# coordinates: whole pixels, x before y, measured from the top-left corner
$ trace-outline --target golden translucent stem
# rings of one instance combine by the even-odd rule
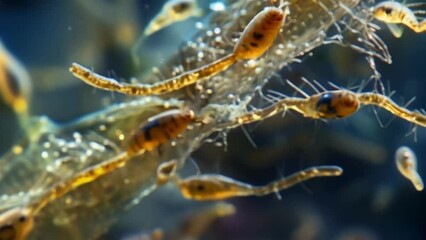
[[[357,111],[360,105],[375,105],[390,112],[397,117],[401,118],[414,124],[421,126],[426,127],[426,115],[416,111],[411,111],[403,107],[398,105],[385,95],[370,92],[364,93],[356,93],[346,90],[336,90],[316,94],[306,98],[288,97],[281,99],[270,106],[263,109],[253,111],[241,116],[237,116],[229,122],[218,124],[222,128],[231,128],[236,127],[242,124],[246,124],[266,119],[279,113],[291,109],[300,113],[305,117],[317,119],[320,118],[324,119],[348,117]]]
[[[291,98],[286,98],[282,99],[270,106],[263,109],[253,111],[245,115],[239,116],[235,118],[229,123],[223,124],[223,127],[230,127],[230,128],[239,126],[243,124],[246,124],[266,119],[286,110],[291,109],[296,111],[306,116],[307,111],[306,106],[308,99],[293,97]]]
[[[271,183],[265,186],[259,187],[254,187],[253,190],[254,195],[258,196],[262,196],[278,192],[285,189],[289,188],[295,185],[308,180],[312,178],[320,177],[339,176],[344,172],[340,167],[336,166],[319,166],[317,167],[312,167],[295,173],[289,176],[277,181]]]
[[[357,96],[358,100],[364,105],[375,105],[388,111],[394,115],[398,117],[420,126],[426,127],[426,116],[418,112],[411,111],[405,108],[398,105],[394,102],[388,97],[380,94],[374,93],[358,93]]]
[[[88,84],[94,87],[110,91],[114,91],[129,95],[135,95],[139,96],[150,95],[157,95],[174,91],[195,83],[200,80],[208,78],[225,70],[234,63],[235,63],[236,59],[233,54],[227,56],[195,70],[189,71],[167,80],[151,85],[144,84],[124,83],[119,82],[114,79],[105,77],[95,73],[84,67],[74,62],[69,70],[76,77],[82,80]]]

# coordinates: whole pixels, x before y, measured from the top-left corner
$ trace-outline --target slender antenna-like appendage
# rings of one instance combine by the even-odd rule
[[[257,187],[253,188],[254,195],[258,196],[262,196],[281,191],[308,180],[313,178],[320,177],[340,176],[344,172],[341,168],[337,166],[320,166],[316,167],[312,167],[295,173],[289,176],[277,181],[271,183],[265,186]]]
[[[426,2],[420,2],[416,3],[406,3],[404,4],[406,7],[413,8],[424,6],[426,5]]]
[[[314,84],[313,84],[304,77],[301,77],[301,80],[315,91],[315,93],[320,93],[320,91],[316,88]]]
[[[305,98],[292,97],[288,97],[278,101],[274,104],[268,107],[258,110],[253,111],[245,115],[240,116],[233,119],[231,123],[225,123],[225,125],[232,128],[244,124],[260,121],[275,115],[278,113],[285,111],[289,109],[292,109],[300,113],[304,114],[305,105],[307,101]]]
[[[426,127],[426,116],[419,112],[411,111],[405,108],[398,105],[386,96],[379,94],[369,92],[371,93],[360,93],[356,94],[358,99],[361,104],[366,105],[374,105],[384,109],[388,111],[394,115],[398,117],[420,126]]]
[[[303,91],[303,90],[292,83],[291,81],[287,80],[286,79],[286,83],[295,90],[299,93],[306,98],[310,97],[309,96],[308,94]]]
[[[95,73],[84,67],[74,62],[69,71],[73,73],[73,75],[94,87],[111,91],[116,91],[128,95],[138,95],[138,96],[155,94],[156,95],[165,93],[177,90],[201,80],[215,75],[225,70],[236,61],[235,57],[231,54],[212,63],[195,70],[190,71],[178,76],[152,85],[144,84],[125,83],[116,81],[115,79],[105,77]]]

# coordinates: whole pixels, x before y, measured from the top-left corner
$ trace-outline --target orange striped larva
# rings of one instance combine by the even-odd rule
[[[237,60],[248,59],[255,59],[263,55],[266,50],[272,45],[281,29],[284,23],[286,15],[290,12],[287,7],[284,12],[281,8],[273,7],[267,7],[262,11],[257,14],[250,22],[243,32],[236,45],[234,49],[234,55]]]
[[[323,93],[317,94],[310,97],[313,101],[315,98],[316,105],[315,110],[319,118],[331,119],[334,118],[343,118],[351,115],[359,109],[360,103],[357,98],[356,95],[351,92],[343,90],[337,91],[330,91]]]
[[[129,155],[135,154],[141,151],[151,151],[160,145],[166,142],[171,139],[175,138],[184,131],[185,131],[189,124],[193,123],[195,117],[193,111],[187,110],[182,110],[174,109],[157,115],[147,121],[149,122],[143,126],[134,134],[130,143],[127,151]]]

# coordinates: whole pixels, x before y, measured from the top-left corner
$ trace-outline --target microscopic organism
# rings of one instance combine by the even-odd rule
[[[336,44],[355,51],[365,56],[374,76],[379,78],[375,58],[391,64],[391,59],[386,45],[377,34],[379,28],[374,24],[369,4],[355,0],[292,0],[281,3],[264,0],[253,1],[235,0],[223,11],[212,13],[210,20],[191,40],[185,41],[177,54],[166,61],[163,66],[142,79],[132,79],[130,83],[103,76],[77,64],[72,65],[71,72],[80,79],[97,88],[123,93],[127,99],[66,124],[58,124],[44,116],[30,116],[25,137],[1,158],[0,179],[0,231],[1,237],[16,234],[13,238],[44,239],[48,238],[75,239],[97,238],[107,230],[123,213],[169,181],[167,174],[177,175],[188,158],[214,133],[225,134],[232,129],[248,123],[260,121],[287,110],[295,110],[307,118],[322,119],[338,119],[350,116],[359,110],[361,105],[375,105],[418,126],[426,126],[425,114],[397,104],[382,91],[359,92],[341,88],[332,90],[320,89],[309,95],[290,82],[285,82],[304,97],[290,97],[283,94],[264,94],[262,90],[268,81],[272,82],[282,69],[304,61],[314,49],[327,44]],[[307,169],[260,187],[235,180],[222,174],[202,174],[173,180],[187,198],[202,200],[221,199],[241,195],[266,195],[316,176],[337,176],[343,172],[338,166],[321,166]],[[252,105],[252,100],[260,96],[268,105]],[[20,224],[19,214],[25,217],[28,223]]]
[[[402,24],[408,27],[414,31],[414,32],[419,33],[426,31],[426,21],[424,20],[418,21],[419,17],[415,15],[422,14],[426,12],[421,10],[417,11],[414,11],[409,8],[421,6],[425,3],[418,3],[404,4],[394,1],[385,1],[378,4],[371,9],[373,16],[377,19],[388,24],[389,28],[393,34],[397,37],[401,37],[403,29],[394,24]]]
[[[401,174],[412,182],[417,191],[422,191],[424,187],[424,185],[421,177],[418,172],[417,167],[417,159],[414,152],[409,148],[405,146],[403,146],[398,148],[395,154],[395,160],[397,168]]]

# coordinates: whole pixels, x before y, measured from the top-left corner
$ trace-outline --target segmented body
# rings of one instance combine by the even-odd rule
[[[176,138],[180,134],[185,131],[190,124],[194,122],[195,117],[193,111],[177,110],[173,110],[161,114],[161,117],[157,117],[150,119],[147,124],[143,125],[143,127],[134,133],[127,149],[127,153],[131,155],[136,154],[141,151],[151,151],[170,140]]]

